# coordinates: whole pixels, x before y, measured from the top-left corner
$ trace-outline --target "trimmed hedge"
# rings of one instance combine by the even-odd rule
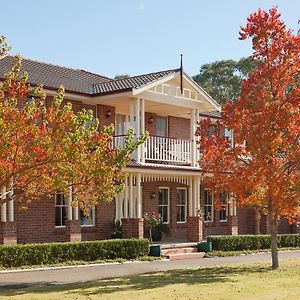
[[[68,261],[90,261],[112,259],[120,258],[127,259],[134,259],[138,257],[148,255],[149,251],[149,243],[148,239],[117,239],[113,240],[105,240],[68,243],[56,243],[34,244],[2,245],[0,245],[0,265],[6,267],[19,267],[25,265],[37,265],[62,263]]]
[[[271,240],[270,235],[239,235],[235,236],[209,236],[207,239],[208,242],[212,242],[212,246],[213,250],[228,251],[256,250],[261,249],[269,249],[271,246]],[[278,234],[278,248],[285,247],[300,247],[300,234]]]

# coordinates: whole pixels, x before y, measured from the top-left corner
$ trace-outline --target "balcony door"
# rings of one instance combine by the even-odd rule
[[[157,117],[156,122],[156,135],[159,137],[167,137],[168,135],[168,126],[167,117]]]

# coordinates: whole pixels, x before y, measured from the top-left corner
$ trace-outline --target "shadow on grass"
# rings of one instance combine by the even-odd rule
[[[27,284],[4,286],[0,287],[0,296],[8,296],[25,295],[29,293],[33,294],[50,293],[65,292],[69,294],[76,294],[84,296],[92,295],[111,294],[117,292],[122,292],[160,288],[169,285],[176,284],[197,285],[215,283],[234,282],[237,275],[260,273],[266,273],[272,270],[271,268],[255,266],[241,267],[224,267],[202,268],[194,270],[175,270],[156,273],[151,273],[127,277],[123,277],[111,279],[105,279],[82,283],[64,284],[60,285],[53,283],[49,283],[34,285]]]

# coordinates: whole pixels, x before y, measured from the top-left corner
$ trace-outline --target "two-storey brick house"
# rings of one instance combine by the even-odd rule
[[[125,170],[129,175],[126,180],[126,189],[110,203],[102,203],[90,211],[89,218],[84,217],[77,208],[72,208],[68,203],[65,196],[60,194],[32,203],[27,212],[19,211],[16,204],[1,208],[1,239],[2,243],[15,240],[19,243],[104,239],[111,237],[111,229],[109,223],[114,220],[122,220],[124,237],[144,237],[143,213],[156,210],[163,222],[168,223],[171,229],[171,235],[168,239],[174,241],[200,241],[205,234],[225,234],[254,233],[254,215],[252,210],[236,208],[235,204],[227,201],[226,196],[220,211],[214,209],[214,202],[209,191],[202,183],[204,175],[198,162],[200,153],[197,149],[197,139],[194,135],[198,120],[211,112],[220,111],[220,106],[186,74],[183,72],[183,90],[181,94],[181,82],[180,69],[169,70],[116,80],[81,70],[67,68],[25,59],[22,68],[29,72],[29,82],[33,85],[41,83],[50,99],[61,84],[65,86],[66,93],[65,100],[71,102],[75,112],[85,109],[91,109],[100,122],[100,127],[111,123],[115,124],[115,146],[122,145],[127,128],[134,128],[136,135],[148,131],[150,135],[146,143],[139,148]],[[12,57],[6,56],[0,60],[0,80],[12,65]],[[285,223],[281,231],[291,232],[291,227]],[[218,118],[218,113],[212,113],[211,117]],[[199,215],[200,210],[204,218],[204,224]]]

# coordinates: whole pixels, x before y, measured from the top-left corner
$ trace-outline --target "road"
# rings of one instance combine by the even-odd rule
[[[93,265],[66,267],[54,269],[32,270],[12,271],[6,272],[0,271],[0,289],[17,288],[21,288],[38,285],[45,285],[62,284],[91,281],[118,277],[122,277],[146,273],[157,272],[178,269],[190,269],[209,266],[219,266],[231,264],[258,262],[271,262],[271,253],[257,253],[255,254],[245,255],[230,257],[221,257],[194,259],[190,259],[174,261],[167,261],[167,260],[148,262],[133,262],[118,264],[111,264]],[[279,253],[279,260],[300,258],[300,249],[293,251],[283,251]]]

